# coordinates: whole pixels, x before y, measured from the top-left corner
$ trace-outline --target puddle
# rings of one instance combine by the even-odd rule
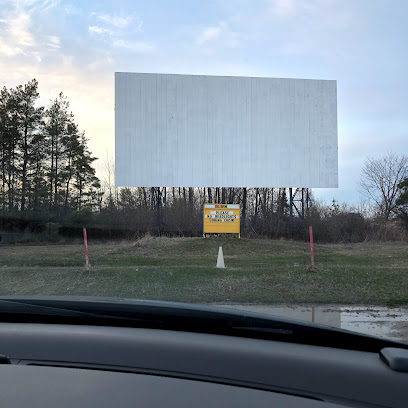
[[[261,305],[234,305],[218,304],[217,306],[233,308],[260,313],[269,314],[317,323],[353,331],[365,334],[387,338],[408,343],[408,308],[369,307],[359,306],[330,306],[332,305],[314,307],[310,306],[285,307]]]

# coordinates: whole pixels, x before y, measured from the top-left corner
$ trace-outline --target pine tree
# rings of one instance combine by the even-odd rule
[[[0,139],[2,178],[2,191],[3,209],[7,208],[8,211],[13,211],[15,206],[17,185],[17,165],[18,155],[17,148],[19,135],[17,123],[16,105],[16,101],[14,97],[14,90],[8,90],[4,87],[0,94]]]
[[[19,184],[21,187],[21,199],[20,208],[23,213],[26,208],[26,204],[28,193],[28,187],[31,182],[31,176],[29,173],[29,168],[33,161],[31,156],[32,152],[32,145],[33,139],[38,132],[42,119],[44,111],[43,107],[36,107],[35,105],[39,97],[38,88],[38,82],[34,79],[23,86],[19,85],[13,92],[15,112],[15,119],[19,135],[18,139],[19,159]]]
[[[60,188],[61,184],[60,171],[64,166],[65,147],[64,142],[68,136],[70,126],[73,126],[73,115],[68,110],[70,104],[61,91],[58,98],[52,101],[46,112],[46,123],[45,128],[48,148],[49,162],[49,170],[48,174],[49,182],[49,206],[51,211],[58,215],[60,200]]]
[[[79,150],[73,163],[75,171],[74,176],[74,185],[77,191],[77,209],[80,210],[84,204],[88,201],[91,207],[94,203],[95,199],[97,199],[97,192],[100,188],[100,182],[95,173],[95,169],[92,167],[92,163],[97,159],[92,156],[87,146],[87,140],[84,133],[82,133],[80,139]]]
[[[6,207],[7,176],[6,178],[7,157],[8,131],[10,125],[9,110],[9,106],[10,94],[8,90],[4,87],[0,92],[0,143],[1,177],[1,206],[4,213]]]
[[[31,165],[32,171],[31,180],[31,184],[30,207],[35,214],[41,210],[45,210],[46,203],[48,202],[48,196],[47,173],[47,141],[44,132],[41,131],[33,136],[31,143]]]

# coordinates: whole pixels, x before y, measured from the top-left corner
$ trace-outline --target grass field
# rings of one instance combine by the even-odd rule
[[[403,243],[368,243],[341,245],[315,245],[316,272],[307,271],[310,261],[308,243],[259,239],[203,238],[154,238],[148,236],[134,242],[110,243],[89,243],[90,271],[84,271],[83,245],[24,245],[0,246],[0,295],[88,295],[154,299],[191,302],[272,303],[288,304],[301,303],[326,303],[396,305],[408,304],[408,245]],[[223,247],[227,269],[215,269],[219,245]]]

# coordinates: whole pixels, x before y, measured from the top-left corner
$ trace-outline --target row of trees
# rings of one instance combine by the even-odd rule
[[[108,191],[106,203],[101,210],[100,219],[113,228],[120,229],[126,227],[140,235],[146,232],[185,235],[200,235],[202,231],[202,206],[205,202],[226,203],[237,203],[241,205],[241,229],[244,235],[255,235],[275,238],[284,237],[291,237],[303,239],[307,236],[306,226],[310,224],[314,225],[317,240],[324,242],[356,242],[368,239],[377,240],[399,240],[408,238],[408,156],[391,154],[378,158],[369,158],[364,165],[360,183],[361,191],[369,200],[368,204],[359,208],[342,205],[333,200],[331,205],[320,204],[313,197],[311,190],[304,190],[304,221],[300,216],[302,209],[299,201],[301,192],[297,189],[294,196],[296,209],[293,208],[293,217],[291,222],[288,189],[254,188],[132,188],[115,189],[113,183],[113,165],[108,163],[105,181],[106,190]]]
[[[116,189],[112,186],[108,190],[104,206],[95,221],[99,220],[110,227],[118,229],[129,228],[140,233],[146,232],[161,233],[176,235],[202,235],[202,212],[203,204],[208,202],[221,203],[236,203],[241,205],[241,229],[248,234],[259,234],[272,237],[289,236],[289,205],[287,189],[257,188],[139,188],[128,188]],[[308,209],[305,205],[304,211],[307,215]],[[302,208],[298,205],[300,212]]]
[[[69,110],[69,102],[61,92],[46,108],[37,106],[39,97],[38,82],[34,79],[26,84],[9,89],[5,87],[0,91],[0,160],[1,174],[0,197],[0,211],[4,214],[15,214],[19,213],[32,217],[50,216],[58,219],[73,210],[79,210],[85,205],[98,203],[101,198],[99,181],[92,166],[94,160],[87,146],[87,140],[84,133],[80,131],[75,123],[73,114]]]
[[[305,217],[303,221],[297,211],[302,212],[300,202],[296,201],[297,210],[293,209],[293,218],[291,223],[288,191],[284,189],[227,189],[223,192],[227,198],[224,202],[241,204],[241,231],[244,236],[307,239],[307,225],[314,225],[315,239],[320,242],[360,242],[366,240],[408,240],[408,225],[406,231],[397,217],[391,217],[388,221],[382,216],[373,214],[373,207],[353,207],[333,201],[329,206],[313,199],[309,190],[309,205],[305,204],[304,213]],[[92,236],[103,232],[103,237],[137,237],[146,233],[176,236],[200,236],[202,232],[202,205],[206,202],[222,202],[222,189],[144,188],[128,188],[116,189],[112,187],[111,192],[98,214],[84,213],[69,225],[84,225],[93,226]],[[300,199],[300,191],[296,191],[295,199]]]
[[[315,226],[316,238],[326,242],[359,241],[372,237],[401,237],[399,227],[384,229],[385,222],[393,226],[397,220],[403,220],[408,231],[408,156],[390,154],[378,159],[367,159],[363,169],[360,183],[361,191],[370,201],[369,211],[339,205],[335,201],[329,206],[321,205],[314,200],[311,190],[304,190],[304,208],[300,204],[301,190],[295,190],[295,207],[291,207],[294,216],[290,218],[289,189],[279,188],[127,188],[118,189],[114,187],[114,165],[106,160],[105,181],[101,184],[92,165],[96,158],[91,155],[84,132],[79,131],[69,107],[68,99],[61,93],[46,107],[37,106],[39,97],[37,80],[33,79],[25,85],[10,89],[3,88],[0,92],[0,170],[1,174],[0,199],[0,241],[5,231],[25,230],[50,231],[50,221],[58,234],[79,234],[82,226],[94,227],[100,237],[129,237],[146,233],[177,235],[200,235],[202,231],[202,207],[205,202],[226,203],[237,203],[241,205],[241,229],[244,234],[276,238],[284,237],[306,238],[306,225],[311,224]]]

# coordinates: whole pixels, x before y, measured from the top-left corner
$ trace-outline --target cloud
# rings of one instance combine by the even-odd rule
[[[218,25],[205,27],[203,28],[196,38],[196,44],[202,46],[215,46],[219,45],[234,48],[238,47],[241,43],[247,36],[241,33],[236,32],[232,30],[227,22],[221,21]]]
[[[52,35],[50,36],[48,36],[48,44],[46,44],[52,48],[60,48],[60,41],[59,37]]]
[[[208,42],[209,41],[219,38],[220,35],[222,30],[226,28],[226,23],[222,22],[217,26],[209,27],[203,29],[202,33],[198,36],[197,40],[197,44],[201,45]]]
[[[25,54],[27,49],[34,46],[35,44],[34,38],[30,31],[31,23],[31,17],[28,13],[12,11],[12,12],[6,13],[5,18],[0,26],[0,54],[10,57],[21,54]]]
[[[8,26],[7,30],[8,36],[12,39],[15,44],[25,47],[30,47],[34,45],[34,40],[33,36],[29,31],[31,24],[31,16],[26,13],[22,13],[12,18],[8,21]]]
[[[51,9],[56,7],[60,2],[60,0],[14,0],[9,2],[16,9],[23,11],[23,10],[31,14],[38,11],[47,11]]]
[[[110,29],[99,26],[89,26],[88,29],[89,32],[92,33],[100,35],[110,35],[110,36],[114,35],[114,31]]]
[[[125,48],[136,52],[143,53],[149,53],[153,51],[154,51],[155,47],[151,44],[147,42],[139,41],[135,41],[129,42],[121,39],[113,41],[113,46],[119,48]]]
[[[128,15],[124,17],[113,14],[101,13],[102,14],[95,13],[91,13],[92,16],[95,16],[99,23],[99,25],[102,24],[105,28],[109,26],[112,31],[118,32],[125,29],[129,29],[133,31],[142,32],[143,22],[140,18],[133,15]]]
[[[0,39],[0,55],[3,55],[7,57],[12,57],[21,54],[23,54],[23,50],[20,48],[16,46],[12,46],[8,45],[5,43]]]
[[[97,14],[97,19],[105,23],[113,26],[117,28],[124,28],[128,26],[132,19],[132,17],[131,16],[123,17],[119,17],[114,15],[104,14],[99,14],[98,16]]]
[[[95,34],[101,36],[112,48],[121,48],[140,53],[151,53],[155,48],[150,42],[129,40],[130,36],[136,32],[141,32],[143,21],[131,15],[124,17],[103,13],[104,14],[91,13],[92,16],[96,17],[97,23],[88,27],[88,33]]]
[[[19,55],[28,57],[38,62],[42,60],[41,54],[50,49],[56,49],[60,48],[60,41],[58,37],[54,35],[35,34],[36,28],[33,15],[38,11],[43,12],[54,6],[56,1],[35,1],[24,0],[12,3],[13,7],[10,9],[3,9],[0,21],[0,55],[7,57],[15,57]]]

